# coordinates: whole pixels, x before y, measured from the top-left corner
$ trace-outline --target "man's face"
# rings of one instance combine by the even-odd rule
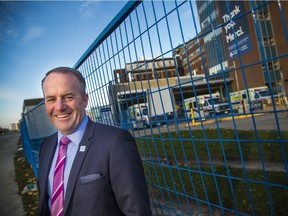
[[[43,95],[44,93],[46,111],[50,120],[58,130],[60,130],[64,135],[68,135],[74,132],[77,128],[85,115],[85,109],[87,105],[88,101],[88,96],[86,93],[85,96],[81,95],[80,85],[77,79],[74,75],[70,74],[66,74],[50,73],[46,78],[43,84]]]

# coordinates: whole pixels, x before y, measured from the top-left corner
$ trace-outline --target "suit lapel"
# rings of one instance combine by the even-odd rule
[[[90,139],[92,137],[94,129],[94,124],[89,118],[85,132],[81,141],[72,166],[67,185],[65,197],[64,210],[64,215],[63,213],[64,216],[66,212],[70,202],[75,186],[77,180],[84,160],[89,149],[91,144]]]
[[[45,152],[46,156],[47,155],[45,159],[42,163],[42,165],[43,175],[41,176],[44,178],[40,180],[44,183],[42,185],[45,187],[43,191],[47,191],[48,179],[49,174],[51,166],[55,151],[57,144],[57,134],[54,135],[50,138],[52,139],[47,140],[47,145],[46,143],[47,148]]]

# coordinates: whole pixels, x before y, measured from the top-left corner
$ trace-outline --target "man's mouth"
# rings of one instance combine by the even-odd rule
[[[59,119],[63,119],[66,118],[71,114],[59,114],[61,115],[57,115],[55,116]]]

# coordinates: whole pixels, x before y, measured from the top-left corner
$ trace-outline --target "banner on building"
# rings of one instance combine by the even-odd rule
[[[246,16],[240,16],[245,13],[244,1],[228,1],[227,3],[224,1],[219,2],[222,16],[221,15],[222,24],[227,23],[222,27],[224,28],[225,40],[228,47],[228,54],[231,59],[235,59],[238,55],[238,53],[242,55],[252,50],[251,40]]]

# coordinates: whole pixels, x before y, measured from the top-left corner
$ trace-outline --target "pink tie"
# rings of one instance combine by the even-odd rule
[[[52,192],[51,207],[51,216],[61,216],[63,215],[64,201],[64,168],[66,156],[67,148],[67,146],[70,142],[69,138],[63,136],[60,141],[60,146],[57,159],[56,164],[54,171],[54,175]]]

